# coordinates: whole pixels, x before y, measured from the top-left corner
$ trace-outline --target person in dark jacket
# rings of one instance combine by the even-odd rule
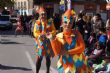
[[[97,38],[98,39],[100,34],[99,33],[100,28],[105,28],[105,25],[102,19],[100,14],[96,13],[98,14],[95,14],[92,20],[92,28],[94,32],[95,34],[96,32]]]
[[[83,37],[84,35],[84,30],[83,25],[84,27],[85,23],[82,17],[84,16],[80,13],[79,15],[78,13],[78,18],[76,22],[76,26],[77,26],[79,31],[82,35]]]

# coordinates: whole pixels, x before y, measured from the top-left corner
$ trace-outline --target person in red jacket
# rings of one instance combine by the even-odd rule
[[[15,31],[15,35],[16,37],[18,33],[24,34],[23,33],[23,27],[20,19],[18,19]]]

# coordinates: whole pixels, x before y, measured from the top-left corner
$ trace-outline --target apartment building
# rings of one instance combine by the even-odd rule
[[[32,15],[33,7],[33,0],[14,0],[15,2],[14,6],[14,10],[18,10],[18,11],[20,15],[24,15],[26,13],[28,15]]]

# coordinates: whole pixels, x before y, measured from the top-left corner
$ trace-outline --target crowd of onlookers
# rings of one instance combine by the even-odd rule
[[[78,29],[82,35],[84,39],[86,47],[85,52],[84,52],[88,59],[89,64],[94,68],[94,72],[92,73],[110,73],[110,19],[108,19],[105,23],[102,19],[101,15],[99,14],[98,13],[93,16],[87,15],[83,13],[81,13],[77,15],[75,20],[74,25],[75,25],[74,28]]]
[[[84,52],[88,59],[88,61],[90,64],[94,69],[95,73],[110,73],[110,18],[108,18],[106,22],[104,22],[100,14],[98,14],[98,13],[93,16],[88,15],[84,12],[83,12],[79,13],[80,14],[74,16],[74,21],[73,25],[74,23],[73,29],[78,30],[79,30],[82,35],[83,36],[86,47],[85,52]],[[36,20],[38,19],[38,15],[34,16],[32,16],[28,17],[25,13],[24,17],[22,14],[20,17],[20,18],[17,23],[17,27],[15,31],[18,32],[23,32],[23,34],[27,32],[32,36],[33,35],[32,31],[33,33],[33,28]],[[58,14],[56,14],[52,17],[53,21],[53,22],[55,26],[58,31],[59,32],[60,32],[62,28],[61,27],[61,16]],[[19,28],[20,26],[20,30]]]

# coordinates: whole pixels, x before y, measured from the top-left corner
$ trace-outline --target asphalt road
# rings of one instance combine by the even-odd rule
[[[18,35],[16,38],[14,35],[14,31],[0,31],[0,73],[36,73],[36,65],[35,67],[36,59],[35,50],[34,43],[34,39],[31,37],[27,35]],[[56,68],[57,57],[55,57],[52,59],[51,70],[50,68],[50,73],[58,73],[57,69]],[[45,57],[42,62],[42,67],[41,65],[40,73],[46,73],[46,66]]]

